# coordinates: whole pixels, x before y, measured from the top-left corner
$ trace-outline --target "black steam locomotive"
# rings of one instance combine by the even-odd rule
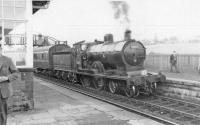
[[[37,70],[35,71],[52,76],[74,83],[80,83],[84,87],[93,87],[98,90],[108,89],[112,93],[116,93],[121,90],[129,97],[137,96],[141,93],[148,94],[152,94],[156,90],[157,84],[165,80],[165,76],[161,74],[154,75],[147,72],[143,65],[146,55],[146,51],[144,46],[141,42],[131,39],[131,31],[127,30],[125,33],[125,39],[122,41],[113,42],[113,38],[112,34],[108,34],[104,36],[104,41],[95,41],[91,43],[86,43],[83,41],[74,44],[72,48],[65,44],[59,44],[51,46],[41,47],[34,47],[34,66]]]

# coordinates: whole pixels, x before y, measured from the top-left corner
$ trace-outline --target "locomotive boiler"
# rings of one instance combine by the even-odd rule
[[[111,71],[117,74],[124,75],[145,75],[146,71],[143,66],[144,60],[145,60],[146,52],[145,48],[142,43],[133,39],[131,39],[131,31],[127,30],[125,33],[125,39],[122,41],[113,42],[113,38],[112,34],[109,34],[105,35],[104,40],[105,42],[101,44],[92,45],[88,47],[86,51],[88,59],[90,62],[90,64],[96,64],[99,68],[104,70],[105,71]],[[101,67],[99,63],[103,63],[101,65]]]
[[[140,93],[145,93],[150,94],[154,92],[158,83],[166,78],[161,74],[155,75],[148,73],[144,66],[144,61],[146,57],[146,50],[144,46],[141,42],[131,39],[131,31],[127,30],[124,35],[124,40],[120,41],[113,41],[113,37],[111,33],[104,36],[104,41],[97,41],[97,40],[92,43],[86,43],[82,42],[74,44],[74,48],[79,56],[76,58],[80,61],[77,61],[78,68],[80,72],[87,72],[92,70],[95,77],[94,78],[92,83],[98,88],[101,89],[106,86],[110,91],[111,93],[115,93],[119,90],[124,90],[127,96],[136,96]],[[90,80],[83,78],[83,83],[87,84]]]

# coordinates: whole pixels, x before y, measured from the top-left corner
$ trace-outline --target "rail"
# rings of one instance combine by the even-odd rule
[[[136,98],[129,98],[125,96],[121,95],[112,94],[105,90],[106,91],[98,91],[93,88],[87,88],[83,87],[79,84],[74,84],[61,80],[60,80],[46,76],[37,75],[37,78],[40,77],[40,79],[47,81],[60,86],[89,96],[109,103],[117,106],[130,111],[135,112],[140,114],[151,118],[163,123],[167,124],[171,124],[175,125],[180,124],[187,125],[189,124],[194,125],[198,125],[200,122],[200,105],[193,103],[187,102],[183,100],[180,100],[162,96],[155,95],[150,97],[144,96],[140,96]]]

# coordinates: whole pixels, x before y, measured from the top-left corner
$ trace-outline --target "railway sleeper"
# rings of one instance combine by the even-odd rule
[[[193,125],[199,125],[200,121],[200,119],[195,119],[189,122]]]
[[[111,79],[101,79],[104,80],[100,82],[103,82],[103,86],[106,87],[106,84],[111,93],[115,94],[117,91],[117,89],[123,89],[124,85],[125,84],[126,86],[126,83],[122,83],[125,81],[121,82],[123,81],[120,82],[114,79],[115,80]],[[156,106],[152,106],[147,104],[147,105],[150,109],[150,111],[155,112],[159,112],[160,111],[160,113],[161,115],[162,113],[163,112],[159,110],[161,110],[163,110],[161,108]],[[92,84],[91,80],[95,78],[93,77],[91,77],[82,75],[81,77],[80,75],[81,79],[86,79],[86,81],[84,83],[90,83],[91,86]],[[169,114],[174,117],[178,118],[178,116],[180,113],[175,112],[175,114],[171,108],[170,110],[172,111],[166,111],[165,109],[165,113]],[[136,105],[137,103],[139,107],[139,104],[141,107],[141,102],[137,102],[136,100]],[[101,90],[105,90],[105,88],[103,89],[99,89]],[[94,85],[93,87],[96,89],[96,88]],[[168,102],[172,102],[174,101],[170,101]],[[88,86],[87,84],[85,85]],[[166,101],[168,100],[163,100]],[[85,86],[84,84],[83,86]]]
[[[188,121],[186,122],[192,121],[195,119],[193,117],[185,116],[181,116],[175,119],[179,121],[185,122]]]
[[[131,99],[126,97],[125,98],[124,100],[121,95],[116,95],[115,93],[112,99],[116,96],[116,101],[118,97],[120,98],[119,101],[125,102],[126,98],[131,105],[132,102],[134,106],[132,107],[134,108],[139,108],[145,112],[145,107],[150,110],[146,110],[148,114],[149,113],[153,113],[153,115],[162,117],[166,119],[175,120],[178,122],[176,123],[181,123],[181,120],[185,118],[184,124],[187,123],[192,123],[192,122],[196,123],[199,119],[200,117],[194,117],[196,116],[188,113],[186,113],[181,111],[175,110],[172,108],[168,108],[168,107],[155,104],[153,102],[149,103],[148,101],[143,101],[132,98]],[[184,106],[192,108],[199,108],[192,105],[184,105]],[[107,91],[101,93],[104,95],[104,93],[109,94],[111,98],[113,94],[111,93],[105,92]],[[87,76],[90,80],[91,79],[94,77],[88,76]],[[166,99],[160,99],[166,101],[168,100]],[[139,106],[137,107],[134,107],[135,105],[135,104]],[[81,78],[81,76],[80,74],[78,77],[79,78]],[[86,76],[82,76],[84,78],[86,78]],[[181,102],[180,102],[180,104],[185,104]],[[170,102],[169,99],[168,101]],[[177,102],[179,103],[178,100]],[[122,87],[123,89],[123,86]],[[158,115],[159,114],[161,115]]]

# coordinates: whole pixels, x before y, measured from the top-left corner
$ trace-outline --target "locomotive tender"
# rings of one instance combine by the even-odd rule
[[[34,48],[34,66],[37,70],[37,72],[41,72],[50,76],[53,76],[74,83],[79,83],[85,87],[91,86],[98,90],[108,89],[112,93],[116,93],[121,90],[129,97],[137,96],[141,93],[148,94],[153,94],[156,89],[158,83],[165,81],[165,76],[161,74],[154,75],[147,72],[147,71],[144,67],[144,61],[146,56],[146,52],[145,48],[142,43],[131,38],[131,31],[127,30],[125,33],[125,39],[121,41],[113,42],[113,38],[112,34],[108,34],[104,36],[104,41],[95,41],[91,43],[86,43],[83,41],[74,44],[72,48],[65,44],[59,44],[52,46],[42,47],[38,47]]]

